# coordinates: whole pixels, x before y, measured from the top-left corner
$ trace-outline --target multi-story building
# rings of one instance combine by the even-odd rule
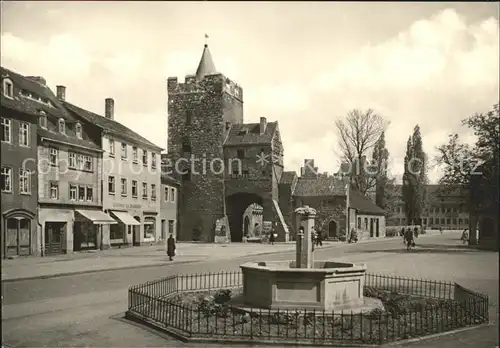
[[[49,101],[51,106],[40,120],[38,130],[38,164],[39,172],[38,176],[39,184],[38,195],[40,231],[44,255],[50,255],[104,247],[103,238],[103,226],[116,223],[110,216],[102,212],[101,194],[102,167],[102,154],[99,135],[96,128],[92,123],[80,120],[66,110],[60,101],[45,84],[43,80],[33,88],[32,96],[39,95]],[[60,98],[65,92],[63,88],[58,87],[57,93]]]
[[[437,229],[441,228],[447,230],[453,230],[458,229],[462,230],[468,228],[469,222],[469,218],[466,201],[466,196],[462,190],[442,190],[439,185],[427,185],[426,189],[427,195],[426,204],[423,211],[421,224],[431,229]],[[392,226],[402,226],[407,225],[404,209],[404,203],[401,185],[397,185],[396,190],[398,193],[390,218],[388,220],[388,224]]]
[[[103,149],[102,182],[102,203],[104,211],[112,216],[119,223],[107,226],[103,230],[103,241],[105,245],[132,245],[136,246],[146,243],[151,243],[160,239],[161,233],[160,199],[161,179],[161,172],[160,153],[162,149],[114,119],[114,100],[108,97],[105,101],[104,116],[99,115],[71,104],[64,100],[63,105],[73,116],[94,124],[100,131],[101,144]]]
[[[9,70],[1,68],[1,172],[1,231],[1,257],[8,257],[22,255],[35,255],[39,254],[41,244],[37,234],[37,191],[38,187],[37,176],[37,138],[36,131],[38,119],[50,107],[46,99],[40,99],[31,95],[32,90],[37,88],[37,83]]]
[[[161,229],[160,240],[164,241],[171,233],[177,240],[178,234],[178,223],[177,225],[178,218],[178,190],[180,183],[169,175],[162,174],[161,179],[161,201],[160,205],[161,209]]]

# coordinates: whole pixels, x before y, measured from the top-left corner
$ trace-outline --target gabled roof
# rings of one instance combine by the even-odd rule
[[[196,71],[196,76],[197,80],[202,80],[205,75],[216,74],[217,72],[210,52],[207,44],[205,44],[201,59],[200,60],[198,67]]]
[[[227,137],[224,145],[230,146],[245,145],[270,145],[278,125],[278,122],[267,122],[266,129],[263,135],[260,134],[260,123],[234,124],[231,128]]]
[[[338,196],[342,196],[346,194],[346,189],[347,181],[331,176],[319,176],[315,178],[305,178],[303,177],[299,178],[295,187],[293,194],[294,196],[307,197],[319,197]]]
[[[85,120],[94,124],[103,130],[117,137],[125,139],[137,144],[159,152],[162,148],[154,144],[129,128],[118,122],[84,109],[65,101],[62,103],[69,111]]]
[[[161,183],[169,185],[168,184],[172,185],[179,186],[181,185],[180,181],[177,180],[168,174],[162,173],[161,176]]]
[[[13,100],[6,97],[2,94],[1,99],[1,105],[4,107],[25,113],[38,116],[40,115],[40,111],[44,111],[48,117],[62,118],[67,121],[72,119],[48,86],[42,84],[13,71],[0,66],[2,79],[7,78],[13,81],[14,89],[14,98]],[[30,92],[50,102],[51,106],[50,106],[27,97],[21,94],[21,91],[25,91]]]
[[[349,207],[356,209],[358,213],[364,214],[379,215],[385,215],[385,211],[379,207],[369,198],[365,196],[359,192],[353,189],[350,189],[349,194]]]

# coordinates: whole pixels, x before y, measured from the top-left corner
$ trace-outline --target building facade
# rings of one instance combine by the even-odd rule
[[[176,240],[178,237],[178,219],[179,221],[178,212],[178,191],[180,183],[168,175],[162,175],[161,180],[161,200],[160,204],[161,212],[160,217],[161,215],[161,232],[158,240],[165,241],[171,233]]]
[[[1,246],[1,252],[2,258],[15,256],[40,255],[41,246],[37,230],[37,191],[38,187],[37,174],[37,128],[38,116],[45,106],[42,101],[35,99],[31,100],[27,95],[33,82],[9,70],[1,68],[1,174]]]
[[[100,130],[103,157],[102,162],[102,203],[104,211],[116,220],[118,224],[108,225],[103,230],[103,241],[105,245],[116,246],[138,246],[144,244],[157,242],[161,237],[161,218],[160,214],[161,186],[161,165],[160,153],[162,149],[147,140],[120,123],[114,120],[114,99],[106,98],[104,117],[64,101],[64,106],[74,116],[87,121],[97,126]]]
[[[101,186],[102,176],[102,153],[98,131],[93,124],[78,119],[68,112],[48,87],[40,85],[39,93],[45,95],[51,102],[54,107],[48,111],[40,121],[38,129],[38,157],[39,179],[38,193],[40,233],[43,247],[43,255],[51,255],[91,249],[100,249],[104,247],[103,236],[104,226],[117,223],[108,215],[103,213],[101,200],[102,194]],[[58,87],[58,95],[65,92]]]
[[[426,189],[427,195],[427,201],[423,211],[421,225],[429,229],[462,230],[468,228],[469,224],[469,215],[466,200],[466,195],[463,190],[442,190],[439,185],[427,185]],[[404,209],[404,203],[401,185],[397,185],[396,190],[399,193],[397,197],[388,222],[391,226],[404,226],[408,224],[406,220]]]

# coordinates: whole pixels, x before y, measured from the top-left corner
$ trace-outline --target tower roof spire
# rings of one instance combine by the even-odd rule
[[[200,60],[196,73],[196,78],[199,80],[204,79],[202,78],[206,75],[213,74],[217,73],[211,54],[209,50],[207,42],[208,36],[209,35],[205,34],[205,43],[201,59]]]

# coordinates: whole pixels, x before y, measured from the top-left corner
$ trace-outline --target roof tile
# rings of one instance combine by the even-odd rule
[[[316,178],[305,178],[303,177],[299,178],[296,186],[294,192],[294,196],[310,197],[325,196],[334,196],[345,195],[345,188],[347,184],[347,181],[333,176],[319,176]]]
[[[277,128],[277,122],[268,122],[264,134],[260,135],[260,124],[256,123],[236,124],[232,125],[225,143],[226,146],[249,145],[259,145],[261,144],[266,145],[271,144],[275,132]]]

